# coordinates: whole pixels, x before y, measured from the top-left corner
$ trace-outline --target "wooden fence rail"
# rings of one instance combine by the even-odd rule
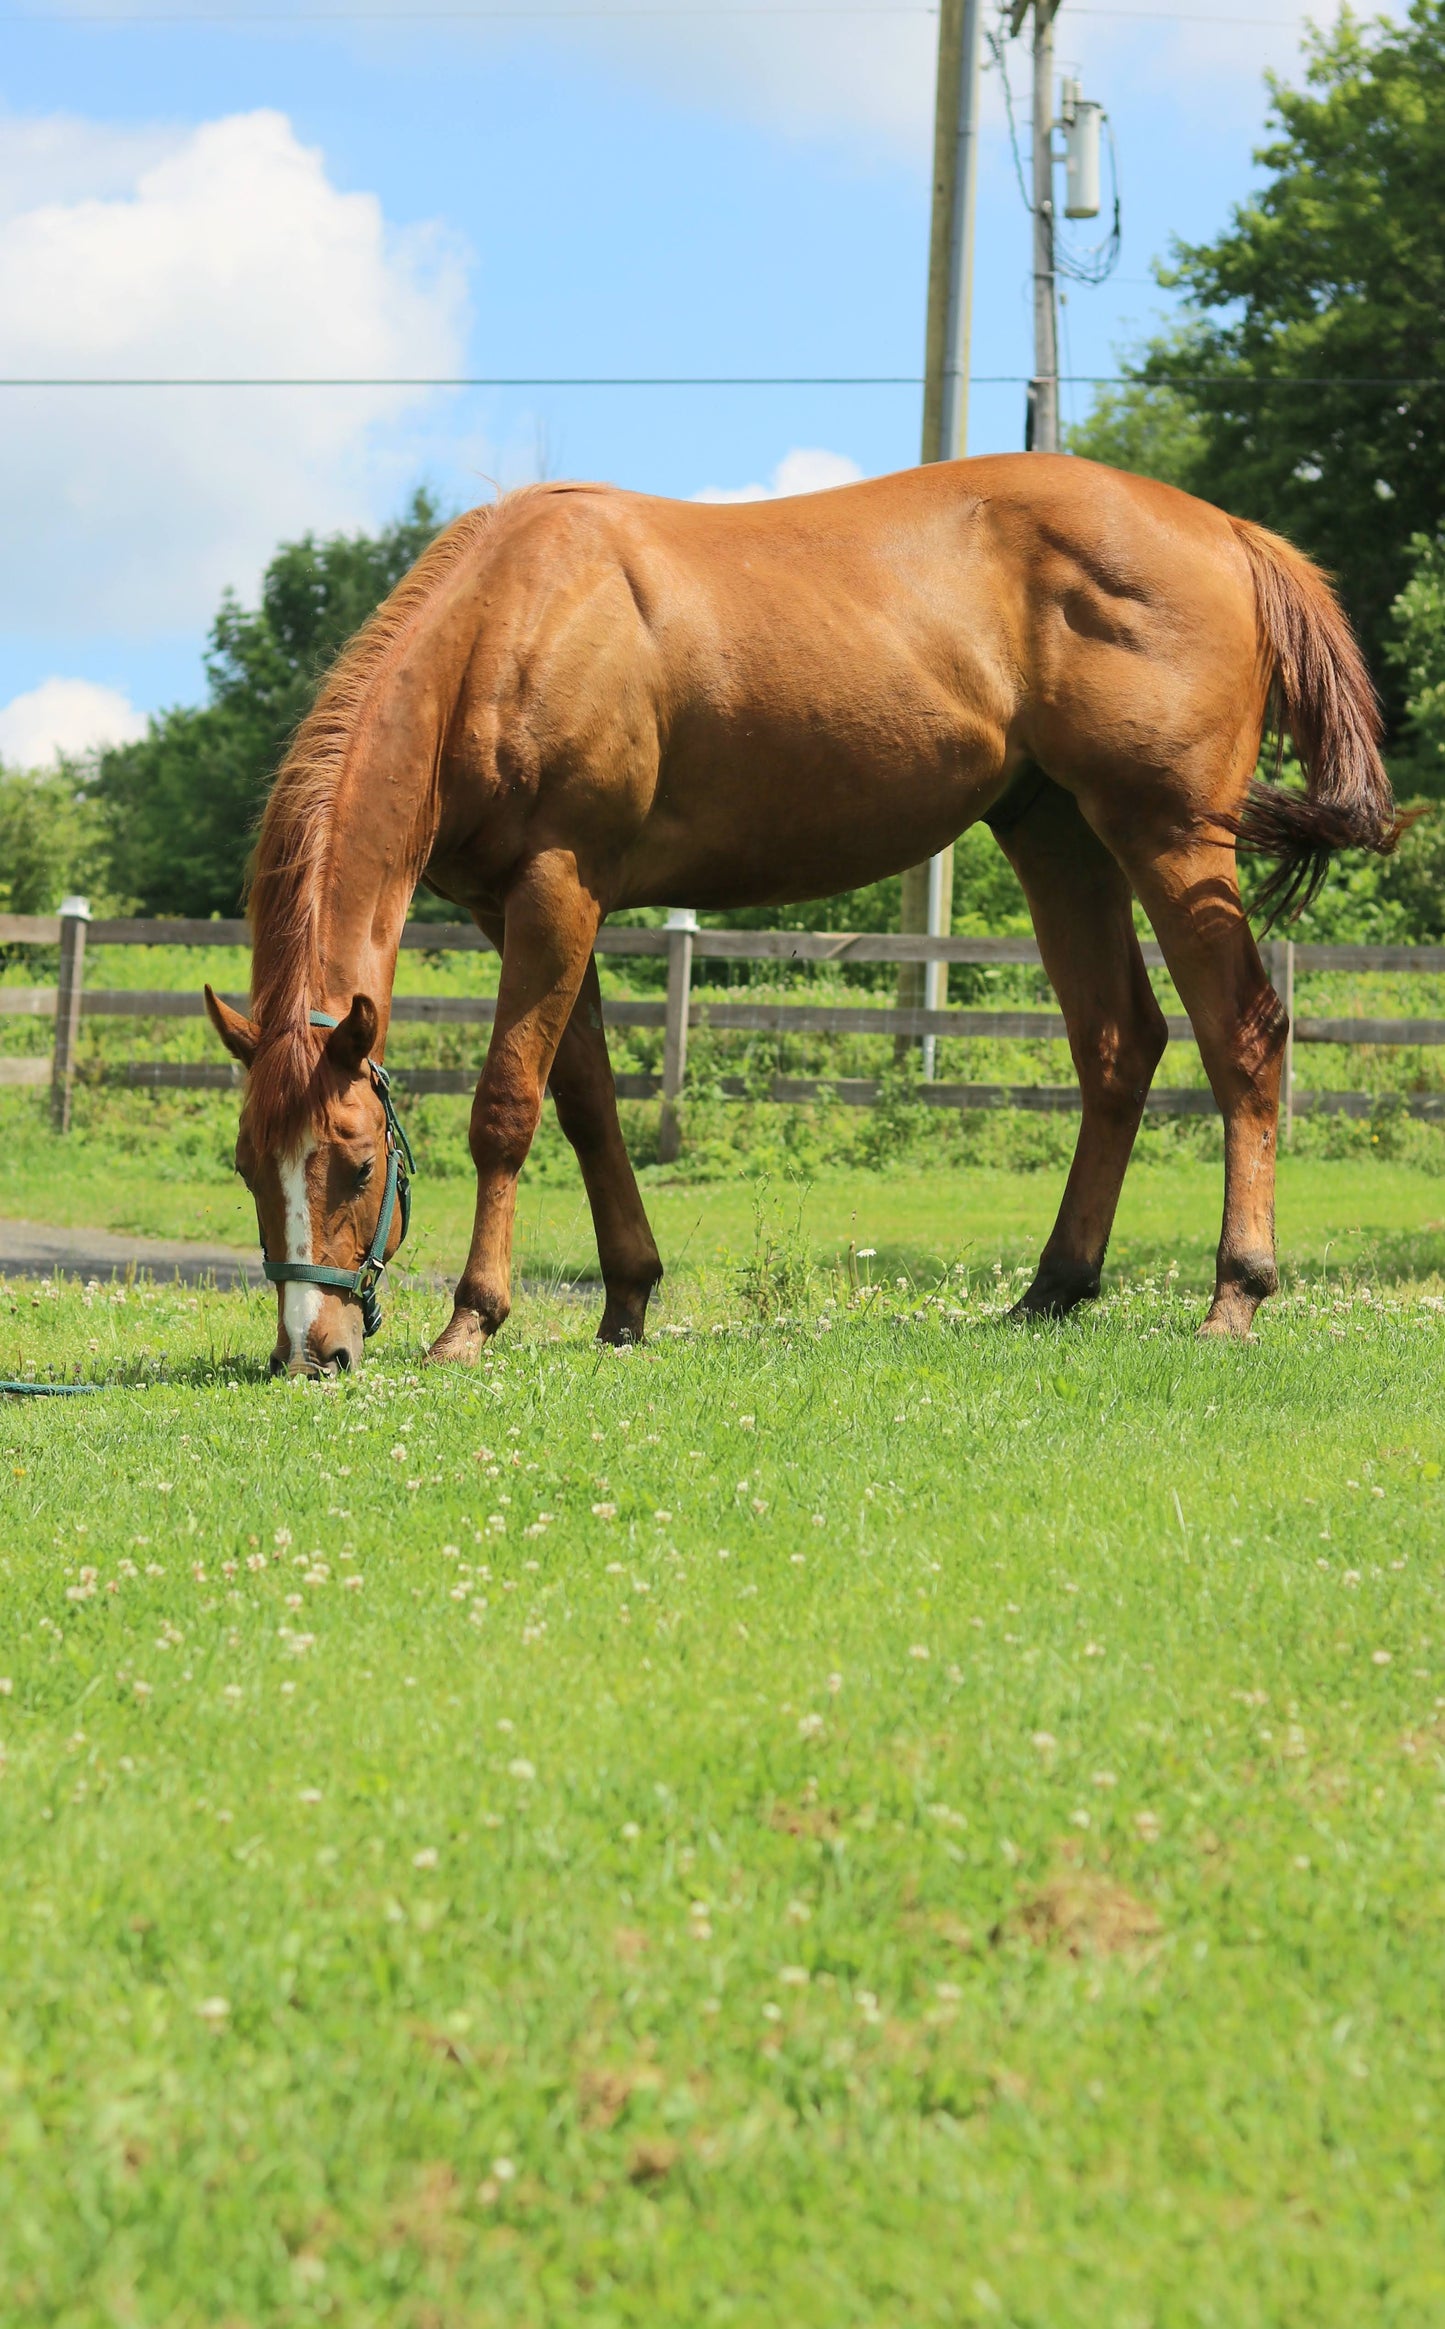
[[[1050,1010],[923,1009],[714,1001],[691,985],[695,963],[725,961],[882,964],[923,961],[1041,967],[1037,944],[1026,938],[933,937],[917,934],[702,930],[689,912],[677,911],[662,929],[602,929],[596,942],[599,955],[666,960],[666,1000],[606,1000],[603,1019],[609,1026],[660,1029],[665,1037],[662,1075],[620,1074],[620,1096],[663,1100],[660,1146],[665,1160],[677,1152],[688,1037],[692,1031],[884,1035],[910,1042],[930,1037],[1016,1041],[1066,1038],[1063,1016]],[[241,920],[90,919],[84,900],[69,898],[56,916],[0,915],[0,945],[59,949],[58,985],[0,989],[0,1015],[54,1019],[53,1057],[0,1060],[0,1086],[50,1084],[55,1125],[68,1129],[80,1021],[90,1017],[178,1018],[204,1015],[199,992],[85,987],[86,949],[104,945],[207,947],[249,945],[249,927]],[[1372,1113],[1370,1094],[1294,1089],[1294,1044],[1429,1046],[1445,1045],[1445,1018],[1294,1017],[1295,974],[1312,970],[1445,972],[1445,947],[1300,944],[1274,939],[1265,950],[1271,975],[1293,1018],[1281,1100],[1286,1130],[1293,1112]],[[928,1083],[916,1086],[920,1103],[949,1108],[1069,1109],[1079,1104],[1075,1086]],[[844,1105],[874,1106],[883,1088],[876,1079],[776,1076],[765,1083],[723,1076],[717,1086],[724,1094],[794,1103],[827,1098]],[[226,1088],[239,1078],[229,1065],[139,1061],[107,1069],[103,1080],[150,1088]],[[397,1023],[488,1025],[495,1013],[493,997],[397,995],[390,1014]],[[491,951],[490,942],[472,924],[408,923],[402,948],[431,953]],[[398,1069],[398,1083],[415,1092],[467,1092],[476,1080],[466,1069]],[[1155,1112],[1211,1113],[1215,1102],[1207,1088],[1167,1087],[1150,1092],[1148,1106]],[[1445,1117],[1445,1094],[1405,1094],[1402,1104],[1412,1116]],[[1190,1020],[1174,1014],[1167,1021],[1170,1037],[1190,1039]],[[1149,942],[1142,950],[1150,967],[1163,966],[1159,947]],[[244,1009],[244,994],[226,998]]]

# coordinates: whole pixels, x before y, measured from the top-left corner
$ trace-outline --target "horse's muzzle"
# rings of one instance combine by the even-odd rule
[[[335,1348],[320,1352],[308,1351],[300,1356],[292,1356],[279,1349],[273,1351],[269,1361],[269,1371],[272,1378],[332,1380],[341,1375],[350,1373],[359,1363],[359,1357],[346,1342],[339,1342]]]

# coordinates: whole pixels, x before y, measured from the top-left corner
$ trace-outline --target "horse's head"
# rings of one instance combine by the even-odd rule
[[[374,1280],[405,1234],[408,1154],[389,1101],[385,1076],[371,1061],[379,1026],[376,1005],[360,993],[339,1023],[312,1013],[311,1026],[330,1028],[319,1046],[315,1036],[295,1029],[270,1044],[266,1033],[206,987],[208,1013],[226,1049],[250,1072],[239,1128],[235,1162],[255,1201],[266,1273],[278,1286],[278,1335],[270,1363],[273,1374],[333,1374],[359,1365],[365,1337],[379,1321]]]

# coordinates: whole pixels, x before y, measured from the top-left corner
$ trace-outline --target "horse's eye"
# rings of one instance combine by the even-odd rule
[[[358,1193],[365,1189],[369,1184],[373,1176],[373,1160],[367,1160],[357,1171],[355,1181],[355,1187]]]

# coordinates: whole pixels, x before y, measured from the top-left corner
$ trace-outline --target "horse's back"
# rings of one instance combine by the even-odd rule
[[[681,502],[600,486],[540,486],[506,504],[494,536],[471,682],[507,767],[523,772],[547,830],[598,824],[627,858],[626,903],[688,895],[700,904],[764,901],[848,886],[927,855],[989,809],[1027,758],[1058,771],[1131,751],[1144,734],[1168,757],[1170,732],[1239,716],[1255,653],[1250,579],[1226,517],[1171,488],[1067,457],[1002,455],[908,471],[805,496],[732,504]]]

